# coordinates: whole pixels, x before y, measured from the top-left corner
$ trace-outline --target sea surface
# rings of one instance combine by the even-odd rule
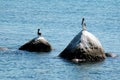
[[[120,0],[0,0],[0,47],[6,47],[10,49],[6,51],[0,51],[0,80],[119,80],[120,78]],[[114,58],[106,58],[105,61],[96,63],[82,63],[78,64],[71,62],[65,60],[58,57],[58,56],[74,37],[76,35],[81,31],[81,21],[83,17],[85,18],[87,26],[87,30],[96,36],[100,41],[104,48],[106,52],[111,52],[118,55],[118,57]],[[36,37],[37,35],[37,29],[40,28],[42,33],[42,36],[49,41],[49,42],[52,46],[54,50],[48,53],[41,53],[22,51],[18,50],[19,47],[28,41]]]

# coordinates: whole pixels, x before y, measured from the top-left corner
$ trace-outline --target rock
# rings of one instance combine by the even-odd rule
[[[118,56],[118,55],[111,53],[105,53],[106,57],[113,57],[114,58]]]
[[[19,50],[24,50],[32,52],[49,52],[53,49],[52,48],[50,44],[45,38],[41,36],[41,33],[39,33],[40,28],[39,30],[38,28],[38,37],[35,38],[26,43],[19,48]]]
[[[86,30],[86,25],[84,21],[84,17],[82,20],[82,31],[77,34],[65,49],[61,52],[59,56],[66,59],[74,61],[76,60],[77,61],[85,61],[90,62],[101,61],[105,59],[106,58],[103,47],[102,46],[98,39],[92,34]]]
[[[0,51],[4,51],[9,49],[5,47],[0,47]]]

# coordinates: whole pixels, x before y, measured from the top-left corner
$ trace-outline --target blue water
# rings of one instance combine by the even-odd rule
[[[97,63],[87,63],[75,64],[71,62],[69,62],[58,57],[60,53],[68,44],[79,31],[81,31],[81,20],[84,16],[85,20],[86,18],[87,30],[92,33],[97,37],[98,37],[104,48],[106,52],[111,52],[115,54],[120,55],[120,6],[120,0],[65,0],[0,0],[0,46],[7,47],[11,49],[7,51],[0,51],[0,80],[119,80],[120,78],[120,57],[114,58],[107,58],[105,61]],[[54,49],[52,52],[48,53],[41,53],[22,51],[17,50],[18,48],[26,42],[37,36],[36,32],[38,28],[40,28],[43,35],[51,44]]]

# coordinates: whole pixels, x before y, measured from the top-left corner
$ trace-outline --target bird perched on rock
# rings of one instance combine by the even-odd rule
[[[37,33],[38,37],[36,37],[31,40],[20,47],[19,50],[24,50],[34,52],[49,52],[53,49],[52,48],[50,44],[45,38],[41,36],[42,32],[41,34],[40,29],[38,29]]]
[[[61,52],[59,56],[61,57],[69,60],[80,61],[80,62],[83,61],[91,62],[100,61],[104,60],[106,58],[103,47],[102,46],[99,40],[92,34],[86,30],[86,25],[84,17],[82,20],[82,29],[73,39],[63,51]]]

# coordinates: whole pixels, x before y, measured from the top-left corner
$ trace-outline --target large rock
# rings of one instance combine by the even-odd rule
[[[19,48],[19,50],[24,50],[32,52],[48,52],[52,50],[52,48],[50,44],[45,38],[41,36],[41,33],[39,33],[39,28],[38,31],[38,37],[35,38],[26,43]]]
[[[79,32],[73,39],[65,49],[61,52],[59,56],[66,59],[70,60],[83,61],[92,62],[97,61],[101,61],[105,59],[106,58],[104,50],[101,44],[97,38],[92,34],[86,30],[86,25],[84,21],[84,19],[83,17],[82,24],[82,31]]]

